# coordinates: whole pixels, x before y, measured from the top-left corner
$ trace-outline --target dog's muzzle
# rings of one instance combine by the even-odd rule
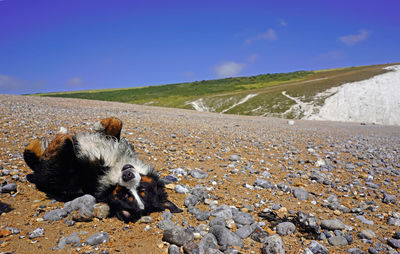
[[[127,164],[123,166],[122,171],[122,180],[125,182],[127,182],[135,178],[135,176],[134,171],[133,173],[134,167],[132,165],[128,164]]]

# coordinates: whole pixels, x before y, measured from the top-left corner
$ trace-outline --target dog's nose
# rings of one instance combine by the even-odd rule
[[[130,164],[125,164],[122,169],[121,171],[124,171],[131,168],[135,168]]]
[[[135,178],[135,174],[132,172],[128,170],[124,170],[126,171],[123,171],[122,176],[122,180],[126,182],[131,180],[131,179]]]

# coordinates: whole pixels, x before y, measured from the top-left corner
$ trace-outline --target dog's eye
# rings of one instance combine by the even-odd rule
[[[122,168],[121,172],[122,171],[124,171],[128,169],[133,168],[134,170],[134,167],[130,164],[125,164]]]

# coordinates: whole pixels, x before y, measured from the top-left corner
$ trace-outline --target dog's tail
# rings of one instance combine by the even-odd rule
[[[25,149],[23,155],[24,159],[26,163],[33,171],[37,170],[44,153],[45,150],[48,144],[48,143],[47,139],[43,138],[41,139],[36,139],[30,142]]]

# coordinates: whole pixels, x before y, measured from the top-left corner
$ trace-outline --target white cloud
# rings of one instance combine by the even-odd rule
[[[215,67],[214,69],[218,76],[218,77],[222,78],[223,77],[230,77],[238,75],[243,69],[246,65],[244,64],[231,61],[227,62],[223,62]]]
[[[66,81],[66,85],[69,86],[73,87],[80,86],[84,83],[83,82],[82,78],[78,77],[74,77],[70,78],[70,79]]]
[[[260,40],[264,40],[273,41],[278,39],[278,37],[274,29],[271,28],[266,31],[266,32],[258,34],[256,37],[250,38],[245,41],[246,44],[249,44],[253,42],[253,41]]]
[[[340,37],[339,40],[345,44],[348,45],[353,45],[359,42],[363,41],[367,39],[370,33],[367,30],[363,29],[356,34],[353,34]]]
[[[279,22],[280,25],[286,27],[287,25],[286,21],[284,19],[280,19]]]

